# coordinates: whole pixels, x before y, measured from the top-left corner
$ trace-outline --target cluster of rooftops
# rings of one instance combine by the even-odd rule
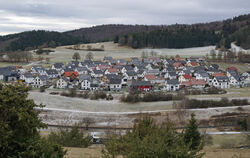
[[[206,64],[205,59],[201,57],[195,57],[185,58],[177,57],[173,59],[161,59],[158,57],[145,58],[141,59],[134,57],[127,60],[121,59],[114,59],[109,56],[101,60],[91,61],[93,60],[73,61],[65,64],[63,63],[56,63],[48,68],[44,68],[43,66],[39,65],[32,66],[30,70],[27,70],[21,67],[12,66],[8,67],[0,68],[0,79],[7,83],[19,82],[38,88],[45,86],[52,86],[63,89],[72,88],[78,88],[84,90],[98,90],[119,91],[123,89],[127,90],[132,88],[143,91],[157,90],[172,91],[178,90],[184,87],[195,88],[204,88],[208,86],[213,86],[219,88],[230,88],[230,86],[243,87],[250,83],[250,72],[239,73],[236,67],[229,67],[224,71],[216,64]]]

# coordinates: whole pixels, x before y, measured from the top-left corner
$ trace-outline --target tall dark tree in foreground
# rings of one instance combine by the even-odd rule
[[[0,93],[0,157],[3,158],[32,158],[63,158],[66,152],[59,146],[44,139],[40,137],[38,129],[41,128],[45,128],[46,126],[38,117],[39,111],[33,108],[42,107],[37,105],[32,100],[27,99],[28,95],[28,88],[21,86],[2,86]]]
[[[200,148],[201,142],[201,136],[199,131],[198,130],[198,125],[195,118],[195,114],[192,114],[191,116],[191,120],[190,120],[186,130],[185,129],[184,138],[186,144],[190,144],[190,149],[194,150]]]
[[[204,154],[199,152],[201,148],[193,149],[190,143],[185,143],[184,136],[182,133],[178,133],[176,129],[174,128],[174,124],[168,120],[164,123],[158,126],[153,119],[149,117],[144,117],[143,119],[139,120],[139,122],[135,124],[133,130],[128,132],[124,135],[118,137],[118,138],[114,136],[110,138],[110,141],[105,144],[106,148],[103,152],[103,158],[115,158],[119,155],[121,155],[125,158],[169,158],[201,158]]]

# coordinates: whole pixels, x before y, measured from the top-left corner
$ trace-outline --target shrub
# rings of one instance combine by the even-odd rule
[[[85,137],[83,131],[82,133],[79,129],[79,126],[76,125],[71,128],[73,129],[63,129],[61,128],[59,132],[51,132],[48,137],[48,141],[59,144],[60,145],[67,147],[87,147],[91,145],[91,138],[89,136]]]
[[[224,94],[228,92],[226,90],[214,87],[210,87],[208,88],[204,91],[208,94]]]
[[[183,97],[183,95],[177,95],[179,94],[175,95],[161,92],[151,92],[144,94],[144,95],[137,92],[131,91],[128,95],[124,95],[119,99],[123,102],[127,102],[134,103],[143,101],[144,102],[149,102],[164,101],[181,100]]]
[[[75,88],[71,88],[69,91],[68,96],[71,97],[76,97],[77,96],[76,89]]]
[[[185,103],[185,107],[189,109],[202,108],[220,107],[239,106],[249,105],[247,104],[249,104],[248,100],[244,99],[243,100],[239,99],[234,99],[230,101],[226,98],[221,98],[221,100],[220,101],[212,100],[202,100],[190,99],[186,98]]]
[[[185,88],[181,91],[184,92],[185,95],[194,95],[209,94],[223,94],[227,93],[227,91],[219,88],[213,87],[208,87],[202,90],[198,89],[189,89]]]
[[[82,94],[82,98],[87,99],[89,98],[89,93],[90,92],[86,91]]]
[[[168,101],[173,100],[173,96],[172,94],[168,94],[160,92],[150,92],[152,93],[147,93],[143,96],[142,101],[147,102],[162,101]]]
[[[177,131],[174,123],[169,120],[163,122],[159,127],[155,120],[147,116],[143,118],[134,123],[133,129],[128,131],[124,134],[117,137],[115,135],[111,135],[108,139],[109,140],[105,143],[105,147],[102,151],[103,157],[108,158],[120,157],[133,158],[143,157],[148,158],[164,157],[165,158],[200,158],[205,154],[201,152],[202,147],[202,143],[198,142],[196,145],[196,149],[191,148],[192,141],[187,141],[185,144],[185,140],[183,134]]]
[[[224,149],[231,149],[235,147],[235,141],[231,140],[224,140],[220,145],[221,148]]]
[[[243,130],[247,131],[248,129],[247,120],[245,117],[244,119],[238,120],[237,123],[241,128]]]
[[[47,87],[41,86],[43,87],[40,87],[39,91],[42,93],[45,92],[46,88]]]
[[[113,96],[110,94],[109,94],[106,99],[107,100],[113,100]]]
[[[105,99],[106,99],[107,96],[105,92],[101,91],[95,91],[93,95],[92,95],[90,99],[92,100]]]
[[[51,95],[58,95],[60,93],[58,92],[50,92]]]
[[[119,99],[123,102],[127,102],[132,103],[140,102],[141,100],[141,96],[140,98],[139,94],[133,94],[129,93],[128,95],[121,95],[123,96]]]
[[[213,145],[213,137],[210,135],[206,135],[208,134],[204,135],[203,139],[204,137],[204,141],[205,145],[209,146]]]
[[[61,96],[65,96],[68,97],[70,95],[66,92],[64,91],[60,93]]]

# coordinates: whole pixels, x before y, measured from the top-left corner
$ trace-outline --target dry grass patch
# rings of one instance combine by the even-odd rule
[[[250,149],[246,149],[242,150],[243,149],[214,149],[216,150],[212,149],[207,149],[203,151],[206,153],[204,157],[202,158],[249,158],[250,156]]]
[[[67,147],[63,148],[68,150],[67,154],[65,158],[101,158],[102,154],[101,152],[104,147],[105,146],[99,145],[93,145],[87,148],[73,148]]]
[[[249,66],[248,68],[246,64],[238,63],[233,64],[231,63],[217,62],[212,62],[219,65],[220,69],[225,70],[229,67],[233,67],[232,66],[237,68],[239,72],[240,73],[244,73],[242,72],[249,71],[250,70]]]
[[[215,149],[207,148],[202,151],[206,153],[204,157],[202,158],[232,158],[233,156],[241,158],[249,158],[250,153],[250,149]],[[68,154],[67,154],[66,158],[101,158],[102,155],[101,152],[104,147],[105,146],[95,145],[90,146],[92,147],[86,148],[64,148],[68,150]],[[120,158],[122,158],[121,156]]]

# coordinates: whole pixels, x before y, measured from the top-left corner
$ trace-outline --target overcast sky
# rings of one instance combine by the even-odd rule
[[[249,9],[250,5],[249,0],[0,0],[0,35],[25,31],[42,29],[46,30],[63,31],[103,24],[151,24],[155,25],[160,24],[168,24],[183,23],[187,24],[220,20],[233,17],[238,15],[250,13]]]

